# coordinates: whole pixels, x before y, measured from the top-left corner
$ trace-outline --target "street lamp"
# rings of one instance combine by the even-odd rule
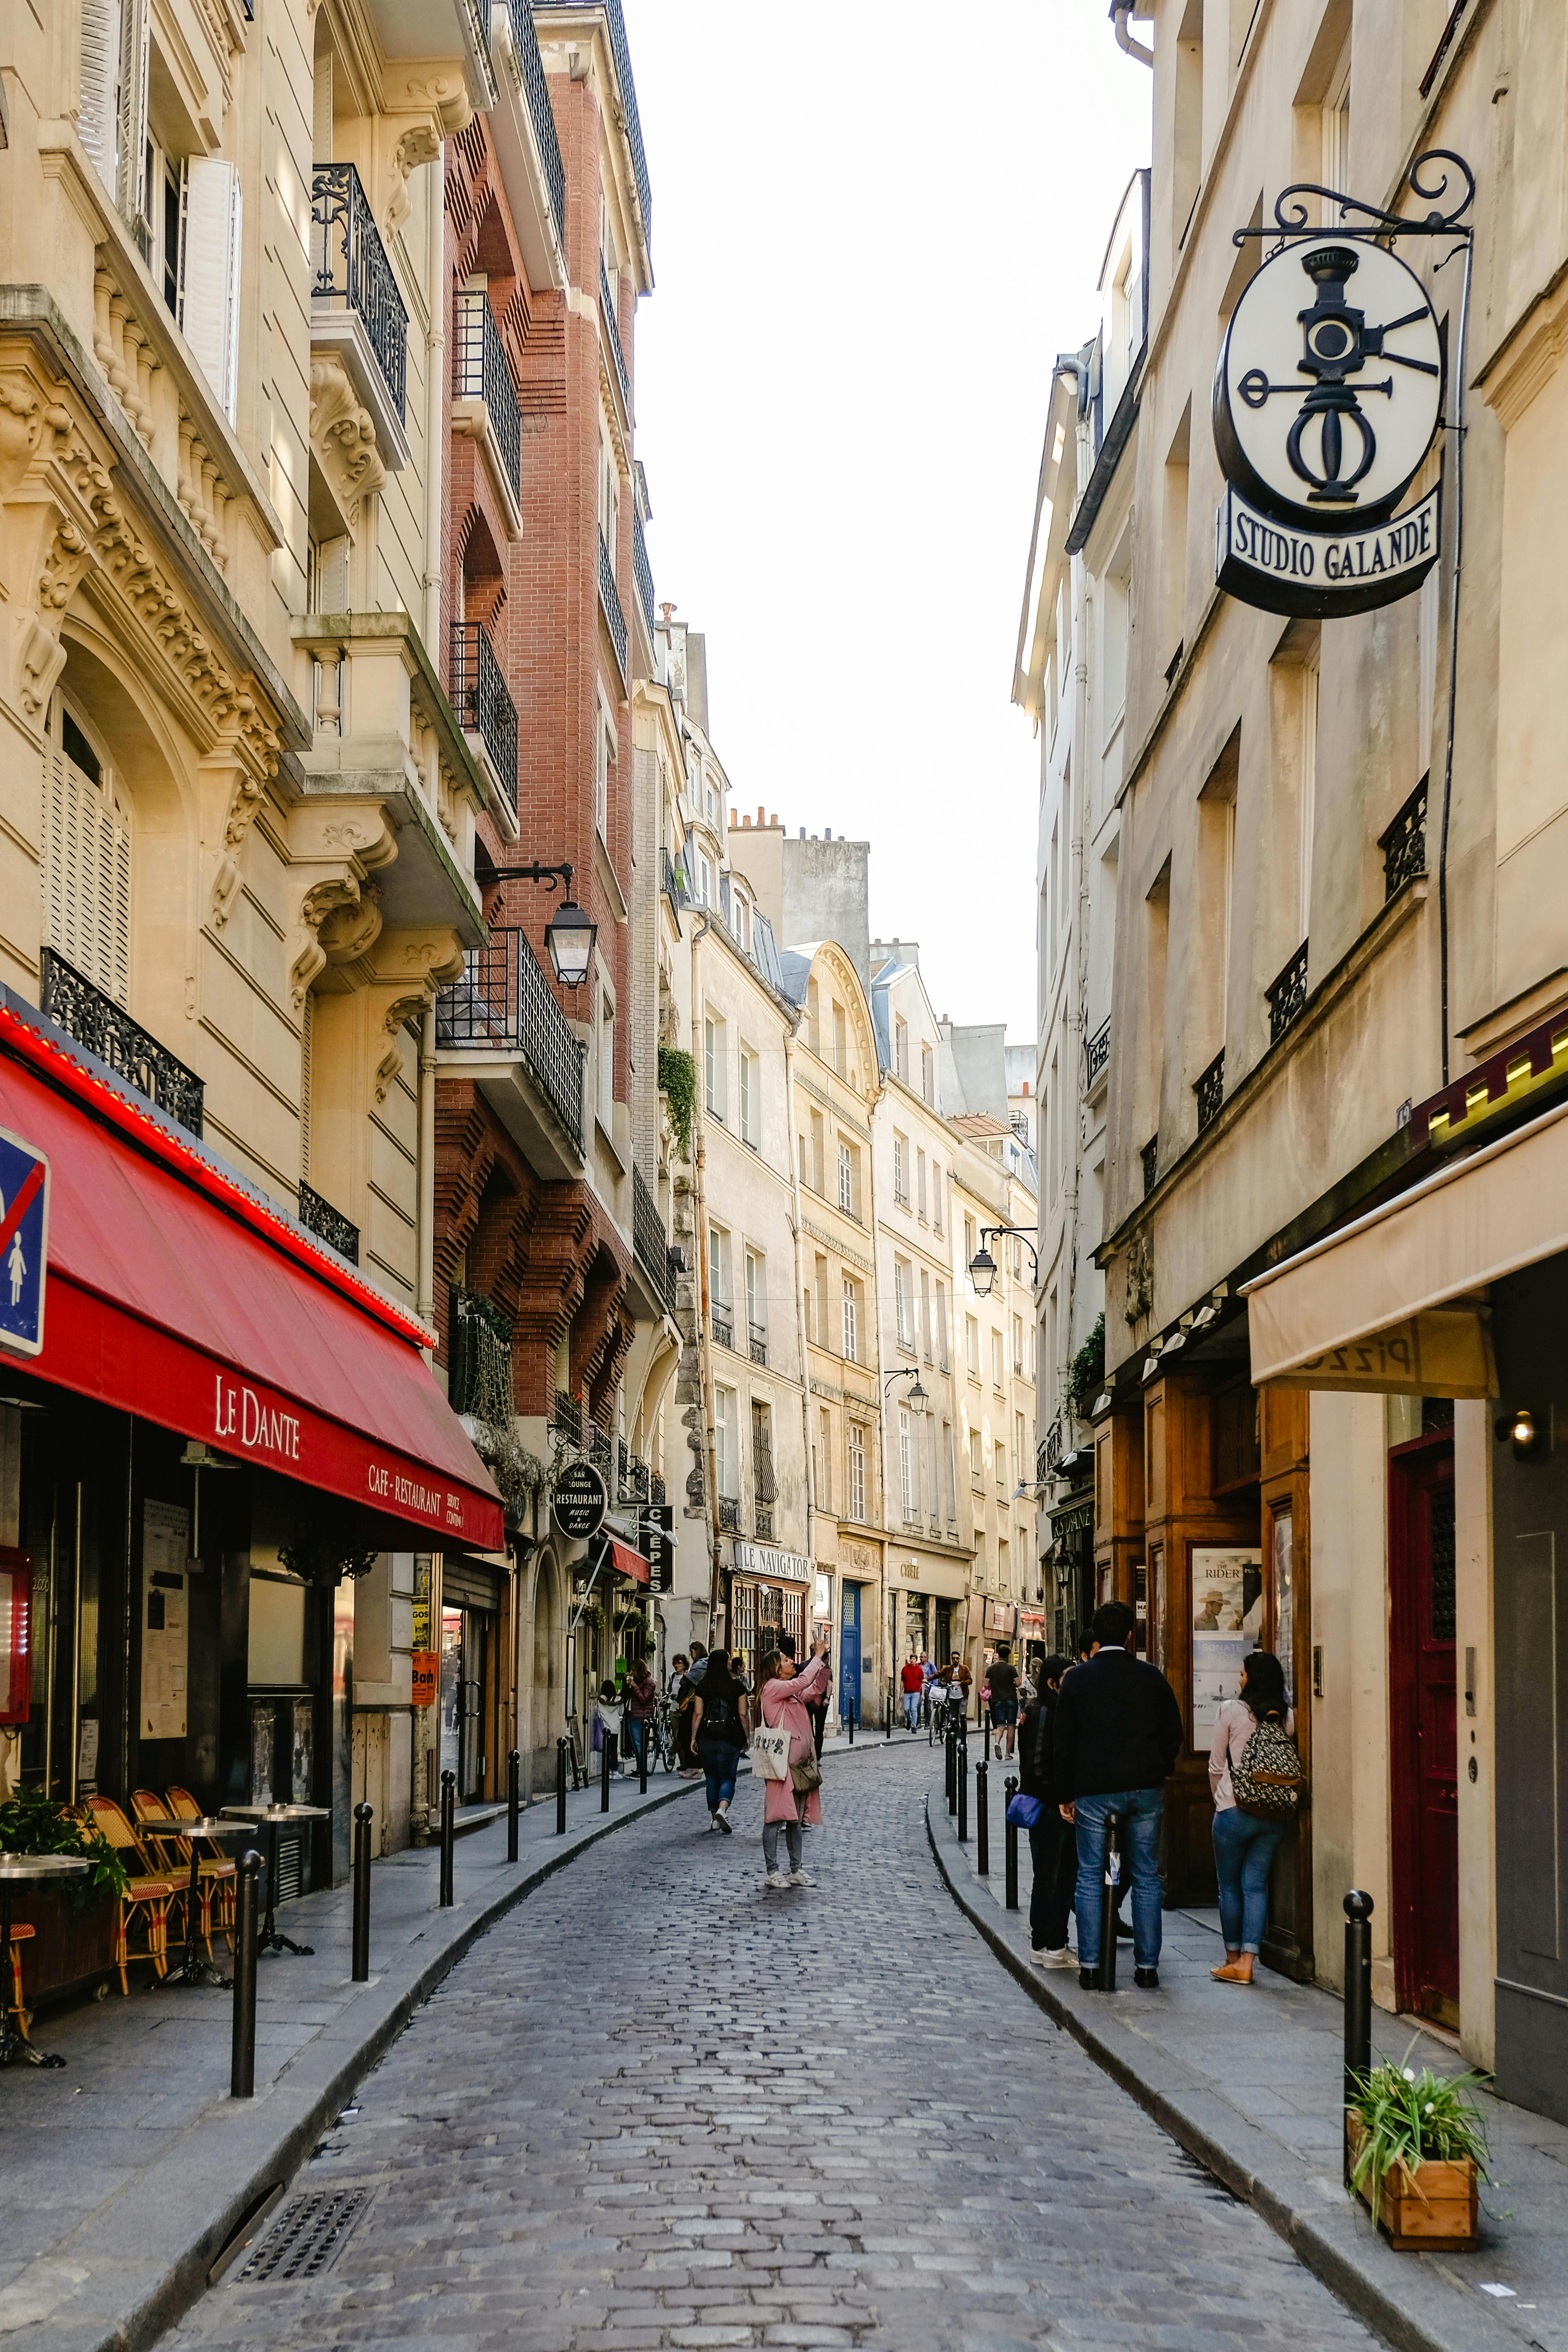
[[[968,1270],[977,1297],[990,1297],[998,1268],[986,1245],[988,1238],[993,1235],[1007,1235],[1019,1237],[1029,1251],[1035,1268],[1035,1284],[1038,1283],[1037,1254],[1029,1234],[1029,1229],[1009,1225],[982,1226],[977,1253],[970,1262]]]
[[[892,1382],[901,1379],[910,1379],[912,1383],[905,1400],[910,1410],[919,1415],[924,1412],[928,1401],[928,1395],[919,1379],[918,1370],[900,1367],[886,1375],[883,1381],[884,1396],[885,1400]]]
[[[590,971],[596,938],[596,923],[571,897],[574,866],[569,863],[553,866],[534,862],[529,865],[494,868],[494,879],[502,880],[521,879],[563,888],[564,897],[545,928],[545,941],[556,980],[564,988],[574,990],[583,984]]]

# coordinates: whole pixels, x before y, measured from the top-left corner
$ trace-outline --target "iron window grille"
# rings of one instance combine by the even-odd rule
[[[629,377],[620,337],[616,305],[602,252],[600,256],[599,282],[600,302],[616,376],[626,413],[630,416],[632,404]]]
[[[450,1317],[448,1328],[449,1398],[455,1412],[474,1416],[493,1428],[509,1428],[512,1411],[510,1323],[488,1300],[456,1284],[450,1289]]]
[[[41,1010],[47,1016],[161,1110],[197,1138],[203,1136],[204,1082],[139,1024],[118,1004],[50,947],[41,949]]]
[[[1110,1021],[1109,1015],[1099,1029],[1088,1039],[1085,1048],[1086,1075],[1085,1081],[1086,1090],[1091,1090],[1108,1066],[1110,1043]]]
[[[583,1146],[583,1052],[549,986],[526,934],[520,928],[501,928],[490,933],[488,943],[467,953],[463,980],[438,996],[437,1005],[437,1041],[441,1045],[511,1052],[519,1056],[579,1153]]]
[[[489,635],[479,623],[463,621],[451,623],[451,699],[464,732],[478,734],[499,780],[504,798],[514,818],[517,809],[519,756],[519,724],[517,711]]]
[[[731,1351],[735,1349],[733,1323],[731,1309],[714,1305],[710,1317],[712,1338],[715,1344]]]
[[[521,412],[516,387],[487,292],[479,289],[459,289],[455,295],[454,391],[457,397],[482,399],[514,499],[521,496]]]
[[[655,625],[655,599],[654,585],[641,515],[633,508],[633,543],[635,581],[639,600],[651,638]]]
[[[615,649],[623,684],[627,680],[627,633],[626,621],[616,582],[614,567],[602,530],[598,540],[598,581],[599,597]]]
[[[509,0],[514,47],[519,61],[529,113],[544,171],[552,215],[562,245],[565,238],[565,176],[545,72],[532,17],[531,0]]]
[[[680,877],[680,871],[676,866],[668,848],[661,849],[662,868],[662,884],[673,913],[679,918],[682,906],[688,903],[687,892]]]
[[[721,1532],[739,1535],[742,1531],[741,1506],[739,1499],[721,1496],[718,1500],[719,1520]]]
[[[602,1472],[608,1485],[613,1465],[613,1443],[611,1433],[592,1420],[588,1423],[586,1449],[590,1462]]]
[[[1269,1010],[1270,1045],[1277,1043],[1304,1009],[1307,994],[1308,942],[1304,940],[1277,978],[1265,992]]]
[[[1197,1129],[1201,1135],[1218,1115],[1223,1104],[1225,1052],[1223,1047],[1200,1076],[1194,1087],[1197,1108]]]
[[[316,266],[312,291],[314,299],[353,310],[362,321],[400,421],[405,418],[407,314],[357,170],[352,163],[314,164],[312,174],[312,216]]]
[[[661,1475],[655,1473],[650,1475],[650,1502],[654,1507],[663,1507],[667,1500],[667,1490],[665,1481]]]
[[[1157,1178],[1158,1154],[1158,1138],[1157,1134],[1142,1148],[1140,1155],[1142,1167],[1144,1198],[1153,1190]]]
[[[559,1435],[573,1445],[582,1448],[583,1415],[581,1401],[568,1392],[556,1391],[552,1418],[552,1427]]]
[[[774,1515],[773,1507],[758,1503],[753,1506],[754,1534],[757,1540],[771,1541],[774,1537]]]
[[[301,1181],[299,1189],[299,1222],[309,1231],[326,1243],[352,1264],[359,1265],[360,1230],[331,1204],[307,1182]]]
[[[752,1324],[749,1328],[750,1360],[754,1364],[766,1369],[768,1360],[767,1336],[764,1328]]]
[[[673,1315],[676,1304],[676,1288],[668,1260],[668,1244],[654,1195],[635,1161],[633,1174],[634,1249],[661,1303]]]
[[[1378,841],[1384,856],[1386,901],[1393,898],[1406,882],[1426,872],[1426,838],[1429,778],[1425,775]]]

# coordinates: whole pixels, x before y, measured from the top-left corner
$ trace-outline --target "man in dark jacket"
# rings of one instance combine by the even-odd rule
[[[1068,1921],[1072,1904],[1077,1859],[1073,1838],[1057,1801],[1054,1772],[1054,1717],[1061,1679],[1070,1662],[1057,1654],[1047,1658],[1038,1672],[1038,1689],[1018,1725],[1016,1750],[1020,1792],[1039,1801],[1039,1817],[1028,1830],[1032,1871],[1030,1922],[1033,1963],[1040,1968],[1069,1968],[1074,1964],[1067,1941]]]
[[[1136,1984],[1157,1987],[1162,1927],[1158,1850],[1164,1785],[1183,1746],[1184,1728],[1176,1698],[1162,1673],[1134,1654],[1135,1618],[1128,1604],[1110,1601],[1094,1612],[1091,1656],[1064,1679],[1055,1712],[1055,1788],[1062,1817],[1075,1823],[1078,1868],[1076,1906],[1080,1984],[1092,1990],[1098,1970],[1106,1820],[1114,1811],[1124,1820],[1123,1847],[1131,1860]]]

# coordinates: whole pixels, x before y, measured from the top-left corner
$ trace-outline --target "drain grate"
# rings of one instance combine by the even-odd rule
[[[258,2281],[289,2281],[316,2276],[331,2267],[371,2198],[371,2189],[363,2188],[305,2193],[291,2201],[258,2249],[251,2255],[239,2273],[239,2283]]]

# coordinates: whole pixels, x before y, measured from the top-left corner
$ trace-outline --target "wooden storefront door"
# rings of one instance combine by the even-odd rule
[[[1401,2010],[1458,2026],[1458,1906],[1455,1509],[1453,1441],[1445,1437],[1421,1439],[1390,1453],[1389,1503],[1391,1604],[1390,1739],[1395,1992]]]

